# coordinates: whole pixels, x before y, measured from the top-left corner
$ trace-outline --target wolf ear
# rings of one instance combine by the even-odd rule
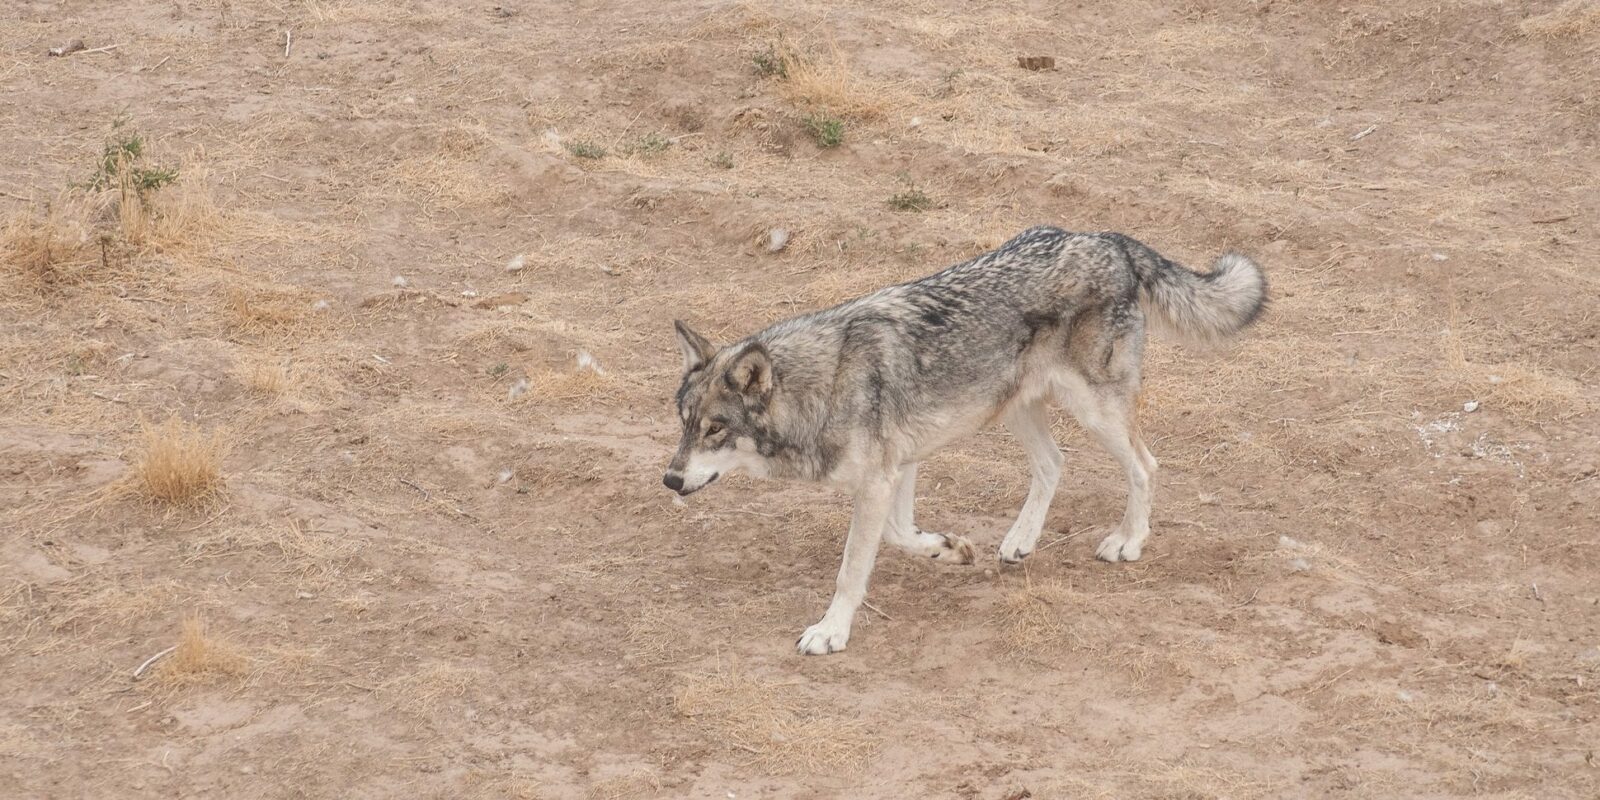
[[[678,343],[684,359],[683,370],[685,374],[705,365],[714,355],[716,348],[705,338],[691,329],[682,320],[676,320],[674,324]]]
[[[742,350],[728,369],[725,378],[731,389],[750,399],[765,400],[771,393],[774,383],[773,365],[770,354],[761,343],[751,343]]]

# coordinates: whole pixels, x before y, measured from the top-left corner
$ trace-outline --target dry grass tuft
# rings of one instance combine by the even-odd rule
[[[780,685],[735,672],[720,670],[714,674],[687,677],[675,691],[675,707],[678,713],[695,721],[707,731],[737,749],[754,755],[755,763],[764,770],[780,774],[814,774],[826,771],[857,770],[864,767],[878,746],[868,726],[861,721],[814,713],[800,698]]]
[[[210,635],[198,615],[190,615],[183,620],[180,639],[176,649],[157,666],[155,677],[161,684],[174,687],[184,687],[209,684],[242,677],[247,670],[248,661],[233,644],[223,639]]]
[[[1000,613],[1001,637],[1008,651],[1015,655],[1037,656],[1065,647],[1074,647],[1081,644],[1081,638],[1066,621],[1073,618],[1073,609],[1080,609],[1086,606],[1084,594],[1073,590],[1068,585],[1056,582],[1036,584],[1029,579],[1023,588],[1010,593],[1004,599]]]
[[[288,363],[277,359],[263,359],[245,366],[240,371],[240,379],[251,392],[270,397],[279,397],[288,394],[295,382],[295,372]]]
[[[223,484],[221,463],[225,450],[223,432],[214,430],[209,436],[173,415],[162,426],[144,426],[144,451],[133,469],[134,488],[149,498],[171,506],[194,506],[206,504],[219,493]]]
[[[1600,3],[1595,0],[1569,0],[1554,10],[1525,19],[1517,26],[1522,34],[1529,36],[1536,36],[1553,39],[1562,38],[1576,38],[1600,29]]]
[[[463,696],[479,676],[476,671],[447,664],[434,664],[407,675],[396,678],[383,684],[382,692],[388,699],[390,707],[419,714],[426,715],[436,712],[446,700]]]
[[[659,777],[652,771],[641,769],[633,773],[602,780],[589,787],[585,794],[586,800],[633,800],[637,798],[659,797],[662,786]]]
[[[233,333],[252,336],[286,335],[293,333],[308,321],[311,307],[310,295],[298,291],[275,289],[248,291],[236,288],[230,291],[224,304],[225,324]]]
[[[811,111],[830,113],[848,119],[867,121],[877,120],[908,103],[905,94],[899,86],[864,77],[853,70],[837,46],[831,43],[827,55],[821,57],[808,55],[786,45],[779,52],[785,78],[779,85],[784,95],[791,101]]]
[[[209,184],[210,172],[198,158],[190,158],[180,169],[166,173],[172,179],[154,182],[135,163],[135,156],[120,152],[115,158],[115,167],[110,174],[115,213],[121,235],[130,244],[165,250],[183,249],[200,243],[210,234],[222,227],[223,219],[212,197]]]
[[[609,373],[604,374],[587,369],[568,369],[542,369],[528,376],[528,390],[518,398],[537,403],[569,403],[574,401],[595,402],[617,402],[621,396],[621,387],[615,376]]]
[[[0,262],[8,272],[16,275],[32,288],[47,289],[76,281],[80,270],[94,261],[90,253],[93,206],[89,198],[79,193],[67,193],[46,207],[42,215],[30,209],[11,216],[0,230]]]
[[[1535,366],[1503,362],[1487,364],[1475,362],[1469,359],[1465,342],[1460,333],[1461,320],[1456,307],[1452,305],[1443,345],[1448,381],[1454,384],[1458,393],[1481,401],[1494,408],[1527,418],[1537,418],[1548,415],[1569,418],[1587,412],[1589,403],[1582,385],[1570,379],[1545,373]]]

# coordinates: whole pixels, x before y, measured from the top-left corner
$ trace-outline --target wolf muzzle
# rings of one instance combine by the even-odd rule
[[[715,473],[708,479],[698,486],[686,487],[683,476],[677,473],[668,471],[663,478],[663,485],[681,496],[687,496],[713,483],[720,477],[720,473]]]

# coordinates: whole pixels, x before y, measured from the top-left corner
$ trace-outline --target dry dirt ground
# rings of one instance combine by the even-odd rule
[[[1595,797],[1600,791],[1600,426],[1596,426],[1600,265],[1600,4],[1395,2],[961,3],[949,0],[767,4],[370,0],[11,0],[0,11],[0,203],[6,221],[0,307],[0,789],[3,797],[832,798]],[[1035,223],[1126,231],[1197,267],[1227,247],[1253,254],[1270,270],[1276,301],[1257,329],[1216,354],[1152,344],[1143,424],[1161,461],[1153,540],[1138,564],[1097,564],[1091,549],[1123,504],[1121,476],[1068,420],[1056,425],[1069,465],[1041,550],[1020,569],[999,569],[992,550],[1027,488],[1019,447],[990,431],[923,467],[919,512],[927,527],[969,535],[985,552],[978,566],[949,569],[886,551],[847,653],[804,659],[791,644],[828,602],[849,501],[822,489],[732,479],[680,505],[658,483],[676,435],[674,316],[727,341],[788,315],[966,259]],[[1021,70],[1020,55],[1054,55],[1055,70]],[[46,56],[75,37],[90,51]]]

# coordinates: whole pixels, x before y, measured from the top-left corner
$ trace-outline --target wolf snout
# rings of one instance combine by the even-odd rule
[[[667,472],[663,478],[663,484],[669,489],[675,492],[682,493],[684,485],[684,481],[682,476],[672,472]]]

